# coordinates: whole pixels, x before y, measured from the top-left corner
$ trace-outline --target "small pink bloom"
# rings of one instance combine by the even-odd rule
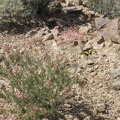
[[[13,36],[12,39],[13,41],[17,40],[16,36]]]
[[[17,91],[19,92],[15,92],[17,93],[15,94],[17,98],[22,99],[26,99],[27,97],[26,93],[24,93]]]
[[[18,120],[18,116],[17,116],[13,114],[13,115],[10,116],[9,120]]]
[[[36,67],[32,65],[32,66],[29,67],[32,69],[34,69]]]
[[[27,75],[30,77],[34,76],[30,73]]]
[[[69,29],[63,32],[60,37],[62,41],[62,43],[67,44],[73,43],[75,40],[83,40],[83,35],[78,32],[77,29],[73,28],[69,28]]]
[[[62,91],[62,94],[66,93],[69,89],[68,88],[64,88]]]
[[[34,106],[32,110],[35,114],[36,113],[38,109],[37,106]]]
[[[19,70],[19,66],[15,65],[17,66],[14,66],[12,72],[15,77],[16,75],[17,74]]]
[[[37,52],[40,50],[37,48],[33,49]]]

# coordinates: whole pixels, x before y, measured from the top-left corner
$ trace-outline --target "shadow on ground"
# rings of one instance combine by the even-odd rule
[[[58,27],[62,29],[60,30],[62,30],[67,27],[74,27],[82,25],[88,23],[89,19],[88,21],[88,16],[86,15],[81,11],[74,11],[67,13],[63,13],[65,12],[59,10],[54,12],[53,12],[42,15],[38,15],[33,18],[26,18],[26,20],[25,21],[21,23],[17,22],[5,23],[1,24],[0,29],[1,33],[2,32],[7,30],[10,34],[24,34],[31,30],[32,29],[34,29],[38,27],[43,27],[47,26],[49,29],[53,29],[56,26],[60,26]]]
[[[92,106],[91,106],[87,104],[82,102],[82,98],[80,101],[77,101],[71,100],[71,98],[68,100],[64,100],[68,102],[65,103],[64,102],[60,108],[60,115],[57,116],[60,116],[56,119],[60,118],[64,120],[75,120],[73,119],[78,120],[106,120],[100,116],[95,115],[92,111],[93,111],[93,110]]]

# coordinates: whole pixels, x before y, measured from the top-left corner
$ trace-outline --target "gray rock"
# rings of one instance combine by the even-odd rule
[[[79,6],[82,2],[82,0],[64,0],[64,1],[66,4],[66,6]]]
[[[84,111],[82,111],[78,114],[82,117],[80,118],[85,118],[87,115],[88,114]]]
[[[87,42],[84,46],[83,51],[86,51],[92,48],[92,46],[90,42]]]
[[[69,13],[80,11],[84,10],[83,9],[83,6],[81,5],[79,6],[75,6],[69,7],[65,7],[62,9],[66,14],[66,12]]]
[[[28,32],[25,36],[25,38],[27,38],[32,36],[36,34],[38,32],[35,31],[32,31]]]
[[[52,35],[53,33],[54,38],[57,38],[58,36],[58,32],[59,34],[58,28],[55,28],[51,30]]]
[[[84,120],[91,120],[91,118],[92,117],[88,116],[83,119]]]
[[[66,103],[66,104],[63,105],[67,107],[70,108],[71,106],[71,105]]]
[[[87,60],[89,61],[86,61],[87,65],[93,65],[95,63],[91,60]]]
[[[4,49],[0,48],[0,54],[3,54],[4,53]]]
[[[94,68],[94,69],[98,69],[99,65],[95,65]]]
[[[74,63],[76,64],[72,64],[71,67],[76,68],[78,68],[79,64],[78,66],[78,63]]]
[[[77,118],[73,118],[73,120],[80,120]]]
[[[101,37],[97,37],[92,40],[92,45],[95,50],[99,50],[99,52],[101,48],[102,50],[105,46],[105,43],[103,38]]]
[[[47,118],[43,118],[42,120],[49,120]]]
[[[101,17],[95,19],[95,24],[97,29],[99,29],[105,25],[109,22],[111,21],[107,18],[103,18],[103,16],[99,16]]]
[[[79,6],[82,2],[82,0],[75,0],[74,3],[75,6]]]
[[[2,20],[2,17],[0,15],[0,20]],[[1,5],[0,4],[0,6],[1,6]]]
[[[0,80],[0,89],[3,89],[5,86],[5,81],[4,80]]]
[[[112,83],[113,88],[117,90],[120,90],[120,77],[117,77]]]
[[[26,32],[25,38],[31,37],[32,36],[36,34],[37,34],[38,30],[40,30],[39,26],[38,28],[35,29],[30,31],[27,33]]]
[[[97,106],[97,111],[100,113],[105,111],[105,103],[99,103]]]
[[[88,7],[83,7],[83,8],[82,12],[85,13],[90,10],[89,9]]]
[[[89,67],[86,71],[91,73],[95,71],[94,67],[90,68]]]
[[[116,69],[111,72],[111,75],[115,78],[119,77],[120,75],[120,68]]]
[[[43,37],[43,42],[47,40],[51,40],[54,39],[54,38],[53,34],[50,33],[44,36]]]
[[[91,30],[91,24],[88,24],[88,26],[80,26],[79,31],[81,32],[79,33],[86,34],[87,34],[89,30],[90,28]]]
[[[57,120],[65,120],[61,118],[60,118]]]
[[[82,0],[82,4],[85,6],[89,5],[88,4],[88,0]]]
[[[105,25],[104,24],[104,28],[103,26],[97,33],[97,36],[103,36],[103,37],[105,41],[110,40],[114,43],[119,44],[120,44],[119,30],[119,26],[118,23],[119,19],[114,19],[112,20]]]
[[[111,40],[113,43],[120,44],[120,36],[119,35],[115,35],[115,36],[111,38]]]
[[[66,120],[72,120],[73,118],[74,117],[70,114],[66,114],[65,116]]]

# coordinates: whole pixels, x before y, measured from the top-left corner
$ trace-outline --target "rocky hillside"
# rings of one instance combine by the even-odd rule
[[[6,52],[10,49],[17,49],[23,52],[25,49],[34,51],[35,49],[39,50],[43,46],[56,54],[64,55],[69,62],[69,71],[75,73],[81,78],[81,83],[73,86],[72,93],[74,93],[74,96],[69,96],[69,98],[64,101],[60,109],[60,111],[63,117],[57,120],[120,120],[120,17],[111,20],[90,10],[90,9],[86,7],[84,2],[80,2],[80,6],[77,2],[67,2],[63,0],[61,4],[63,6],[61,15],[56,14],[56,17],[47,20],[47,25],[43,27],[39,27],[35,28],[24,34],[15,35],[10,35],[8,30],[0,34],[0,56]],[[4,99],[1,96],[0,101],[0,120],[15,120],[14,114],[10,114],[10,109],[13,109],[11,105],[6,103]],[[9,81],[2,77],[0,77],[0,89],[1,93],[4,87],[8,87]],[[0,58],[0,63],[2,63],[2,58]],[[12,31],[15,32],[15,30]]]

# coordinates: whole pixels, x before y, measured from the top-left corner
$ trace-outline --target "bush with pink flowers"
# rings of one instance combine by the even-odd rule
[[[61,41],[61,43],[66,44],[72,44],[76,41],[84,40],[84,38],[82,34],[75,28],[71,28],[73,27],[69,28],[61,33],[60,37]]]
[[[79,78],[69,73],[66,67],[66,63],[63,59],[59,58],[59,57],[53,60],[51,56],[47,53],[45,53],[39,57],[35,57],[35,52],[33,56],[32,52],[26,52],[24,51],[23,53],[12,51],[14,52],[8,52],[7,54],[7,58],[4,54],[3,56],[4,60],[4,65],[3,63],[0,67],[0,75],[1,75],[9,79],[11,88],[9,90],[5,89],[4,91],[6,97],[8,101],[16,103],[16,109],[18,108],[20,119],[32,120],[34,119],[39,120],[43,118],[53,119],[57,119],[58,108],[59,108],[62,102],[69,94],[71,88],[74,83],[79,82]]]

